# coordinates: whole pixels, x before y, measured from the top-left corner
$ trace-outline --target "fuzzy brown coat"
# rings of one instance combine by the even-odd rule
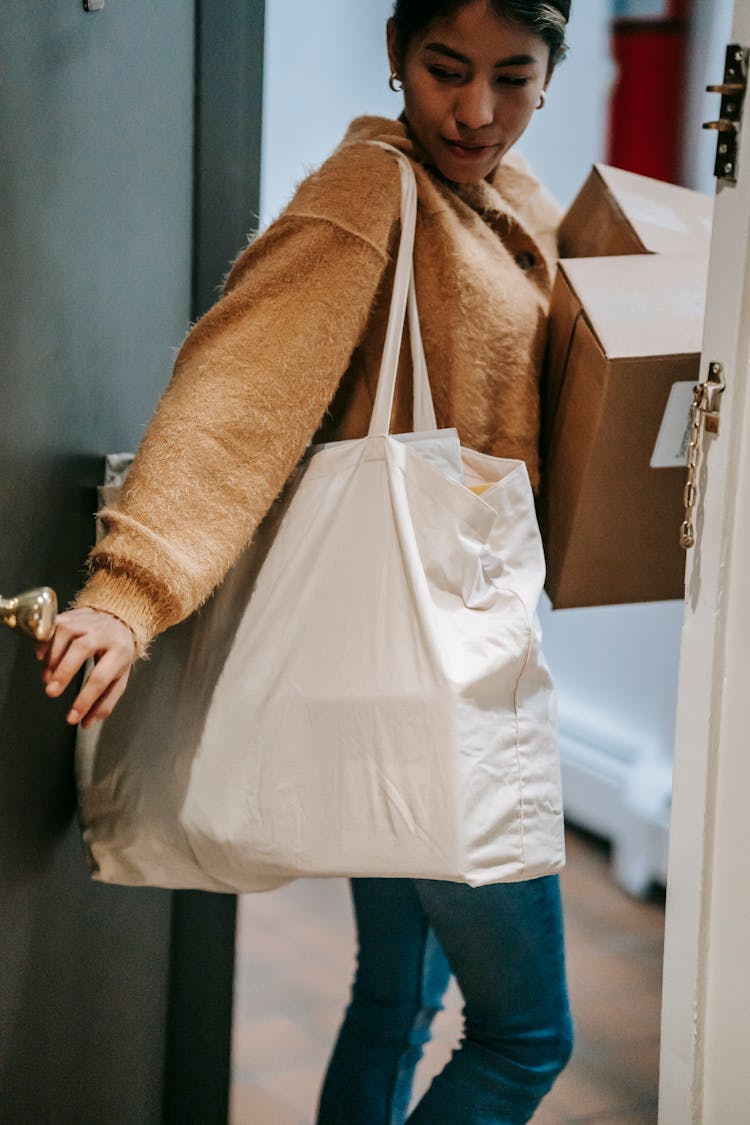
[[[418,188],[415,277],[425,351],[439,426],[456,426],[464,444],[492,455],[525,459],[533,484],[538,482],[539,381],[556,248],[557,208],[517,155],[508,154],[490,183],[455,185],[427,166],[404,123],[363,117],[352,124],[341,146],[300,188],[281,216],[243,251],[230,272],[222,298],[193,328],[179,352],[171,381],[146,432],[118,507],[102,513],[107,534],[90,555],[91,575],[75,604],[109,611],[132,627],[141,656],[154,635],[190,614],[212,592],[250,538],[314,435],[328,441],[366,435],[385,331],[400,212],[400,176],[395,156],[360,142],[376,138],[398,147],[413,160]],[[411,429],[411,377],[408,356],[402,357],[392,427],[394,433]]]

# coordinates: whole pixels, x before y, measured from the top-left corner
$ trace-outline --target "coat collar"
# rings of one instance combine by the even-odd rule
[[[343,143],[347,144],[375,139],[391,144],[415,161],[424,165],[436,179],[448,186],[451,191],[486,222],[505,241],[512,240],[517,257],[531,258],[546,275],[546,285],[551,286],[554,264],[544,252],[512,202],[513,199],[522,199],[535,183],[530,173],[525,170],[523,159],[511,151],[496,170],[491,181],[482,180],[476,183],[457,183],[446,178],[433,166],[429,164],[427,155],[411,133],[406,119],[403,115],[397,120],[373,116],[365,116],[355,119],[350,126]]]
[[[517,164],[519,157],[514,153],[510,153],[494,172],[492,180],[465,184],[447,180],[429,161],[426,153],[410,131],[407,118],[403,115],[397,120],[373,116],[363,116],[353,120],[342,143],[347,144],[375,139],[391,144],[415,161],[429,167],[432,174],[447,185],[473,209],[482,214],[490,215],[497,212],[514,211],[509,199],[505,198],[503,189],[517,188],[519,179],[524,177]]]

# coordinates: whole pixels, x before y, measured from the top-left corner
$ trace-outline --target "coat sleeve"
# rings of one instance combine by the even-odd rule
[[[387,263],[391,233],[399,213],[398,172],[394,162],[378,161],[379,190],[389,204],[377,210],[377,227],[358,222],[362,199],[352,216],[327,213],[319,192],[306,188],[278,221],[239,257],[220,301],[195,325],[179,352],[170,382],[147,429],[117,507],[102,511],[105,535],[89,556],[90,579],[74,603],[111,612],[131,627],[141,656],[154,635],[189,615],[209,596],[251,537],[315,433],[363,333]]]

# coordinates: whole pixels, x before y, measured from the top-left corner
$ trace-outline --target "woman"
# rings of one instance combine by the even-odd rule
[[[415,258],[417,293],[438,424],[456,426],[465,444],[494,455],[525,458],[533,484],[538,483],[538,384],[555,248],[557,210],[511,149],[543,101],[555,65],[563,51],[570,0],[398,0],[387,30],[392,88],[403,88],[404,114],[398,121],[359,118],[331,158],[303,183],[282,216],[244,251],[231,271],[221,301],[191,330],[132,470],[119,509],[103,513],[107,534],[90,558],[91,577],[44,653],[46,692],[57,697],[91,655],[97,664],[69,710],[68,721],[85,726],[109,714],[125,688],[130,667],[155,634],[189,614],[209,595],[250,537],[315,433],[329,440],[365,435],[389,300],[400,196],[398,167],[391,153],[361,142],[377,139],[399,147],[413,162],[419,197]],[[318,1125],[393,1125],[407,1120],[413,1071],[452,970],[465,996],[466,1039],[407,1121],[416,1125],[508,1125],[528,1121],[568,1059],[573,1041],[565,981],[562,925],[557,875],[477,889],[435,881],[354,880],[353,894],[359,937],[359,960],[354,989],[321,1094]],[[410,429],[410,378],[406,359],[394,409],[393,431]]]

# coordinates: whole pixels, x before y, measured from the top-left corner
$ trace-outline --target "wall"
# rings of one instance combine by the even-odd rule
[[[536,172],[564,207],[571,202],[585,178],[592,163],[602,160],[605,151],[606,103],[614,72],[609,54],[608,37],[611,0],[581,0],[573,5],[568,37],[571,52],[553,75],[546,107],[536,115],[518,147],[529,159]]]
[[[278,212],[291,195],[297,182],[313,167],[321,162],[340,141],[350,121],[361,113],[396,117],[400,111],[400,100],[387,86],[389,72],[385,44],[385,24],[392,7],[391,0],[371,0],[356,5],[347,0],[319,0],[314,5],[305,0],[267,0],[266,20],[261,193],[262,226]]]

